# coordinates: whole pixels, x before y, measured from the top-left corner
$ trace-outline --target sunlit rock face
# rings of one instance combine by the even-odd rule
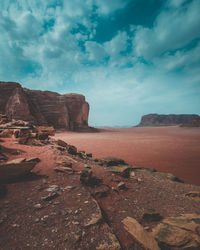
[[[69,94],[61,95],[57,93],[48,91],[31,90],[22,88],[19,83],[11,82],[0,82],[0,113],[5,114],[11,119],[23,120],[32,122],[38,125],[49,125],[53,126],[58,129],[76,130],[80,130],[89,128],[88,126],[89,104],[85,100],[85,96],[78,94]]]
[[[194,114],[177,114],[179,115],[171,114],[167,115],[157,114],[150,114],[142,116],[141,121],[138,126],[170,126],[177,125],[186,124],[199,117],[198,115]]]

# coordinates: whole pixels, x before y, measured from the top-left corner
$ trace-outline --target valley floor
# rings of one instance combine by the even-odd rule
[[[110,156],[122,158],[130,164],[138,166],[144,166],[154,168],[158,171],[163,172],[168,172],[173,174],[186,182],[191,184],[200,185],[200,128],[181,128],[177,126],[170,127],[140,127],[117,129],[101,129],[99,133],[86,133],[64,132],[58,132],[55,137],[57,139],[59,138],[68,142],[75,146],[80,150],[84,150],[93,154],[93,156],[98,158]]]

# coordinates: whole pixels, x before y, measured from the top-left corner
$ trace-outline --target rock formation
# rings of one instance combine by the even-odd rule
[[[200,117],[197,117],[188,123],[181,124],[181,127],[200,127]]]
[[[85,100],[85,96],[78,94],[69,94],[61,95],[57,93],[48,91],[31,90],[22,88],[19,83],[11,82],[0,82],[0,113],[7,115],[9,119],[24,120],[32,123],[38,125],[46,126],[48,125],[53,126],[58,129],[77,130],[85,130],[89,129],[88,125],[89,105]]]
[[[199,118],[199,116],[195,114],[177,114],[179,115],[171,114],[167,115],[159,114],[150,114],[142,116],[141,121],[138,125],[139,127],[148,126],[169,126],[185,124],[189,123],[196,118]]]

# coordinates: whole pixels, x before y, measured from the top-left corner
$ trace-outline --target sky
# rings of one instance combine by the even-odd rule
[[[47,90],[58,92],[62,94],[72,92],[83,94],[90,105],[89,125],[94,126],[132,126],[139,123],[141,116],[149,113],[170,114],[193,113],[200,114],[200,0],[42,0],[0,0],[0,81],[13,81],[21,83],[24,88]]]

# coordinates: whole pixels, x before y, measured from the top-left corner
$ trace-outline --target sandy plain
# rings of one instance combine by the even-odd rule
[[[93,157],[100,158],[109,156],[118,157],[135,166],[142,166],[154,168],[158,171],[163,172],[168,172],[174,174],[185,182],[191,184],[200,185],[200,128],[181,128],[177,126],[172,126],[170,127],[139,127],[116,129],[101,129],[99,133],[87,133],[65,132],[58,132],[55,136],[56,139],[61,139],[75,146],[80,150],[84,150],[88,153],[92,153]]]

